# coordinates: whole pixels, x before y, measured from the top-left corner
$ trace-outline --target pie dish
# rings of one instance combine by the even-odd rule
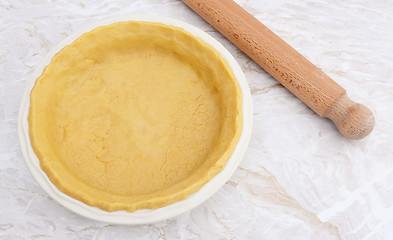
[[[23,136],[29,152],[25,157],[29,165],[32,152],[40,168],[40,173],[57,193],[80,206],[109,214],[122,212],[126,216],[168,208],[174,205],[191,199],[224,171],[232,158],[237,155],[236,167],[247,144],[251,127],[251,103],[248,88],[239,67],[227,51],[215,41],[188,25],[171,19],[135,16],[133,17],[106,21],[74,35],[52,52],[45,63],[40,66],[32,83],[27,90],[30,100],[29,105],[21,103],[20,125],[28,125],[28,139]],[[110,221],[117,223],[135,223],[135,221]],[[20,136],[26,134],[20,129]]]

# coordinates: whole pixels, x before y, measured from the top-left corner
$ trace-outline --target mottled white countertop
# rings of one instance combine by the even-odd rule
[[[156,0],[54,1],[39,0],[23,1],[1,0],[0,8],[0,239],[293,239],[387,239],[393,239],[393,16],[393,3],[389,0],[273,0],[236,1],[328,74],[346,89],[350,97],[370,107],[376,116],[376,126],[370,136],[360,141],[347,140],[340,135],[330,121],[320,118],[181,2],[176,0]],[[173,17],[192,24],[206,31],[228,48],[242,67],[251,88],[255,110],[253,135],[247,152],[239,168],[222,189],[209,200],[195,209],[176,218],[154,224],[137,226],[116,226],[89,220],[72,213],[55,202],[37,185],[24,162],[18,143],[16,126],[19,103],[27,81],[37,65],[56,44],[77,29],[103,19],[132,14],[149,14]]]

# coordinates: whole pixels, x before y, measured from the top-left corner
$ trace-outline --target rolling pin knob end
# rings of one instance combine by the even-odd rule
[[[373,129],[375,124],[375,120],[373,114],[370,109],[363,105],[353,101],[344,94],[329,108],[325,116],[333,121],[340,133],[347,138],[356,140],[361,139],[367,136]]]

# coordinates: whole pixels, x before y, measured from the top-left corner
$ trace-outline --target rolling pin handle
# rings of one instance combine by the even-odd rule
[[[353,139],[357,140],[363,138],[369,134],[372,130],[375,124],[375,120],[373,115],[370,109],[363,105],[353,101],[345,94],[344,94],[333,103],[323,116],[332,120],[341,134],[349,139]]]

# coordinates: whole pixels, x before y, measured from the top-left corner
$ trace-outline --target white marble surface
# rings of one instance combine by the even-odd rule
[[[371,108],[376,118],[376,126],[371,135],[360,141],[350,141],[340,136],[331,122],[321,119],[182,3],[176,0],[49,1],[39,0],[22,1],[0,0],[0,239],[303,239],[393,239],[393,129],[392,125],[393,109],[393,3],[389,0],[278,0],[272,1],[262,0],[236,1],[347,89],[349,96]],[[19,148],[16,127],[18,106],[27,81],[34,69],[51,48],[75,30],[102,19],[131,14],[150,14],[168,16],[188,22],[206,31],[227,47],[242,67],[252,91],[255,110],[253,135],[246,155],[238,170],[222,189],[209,200],[197,208],[176,218],[150,225],[134,226],[118,226],[92,221],[71,213],[49,198],[34,181],[25,164]]]

